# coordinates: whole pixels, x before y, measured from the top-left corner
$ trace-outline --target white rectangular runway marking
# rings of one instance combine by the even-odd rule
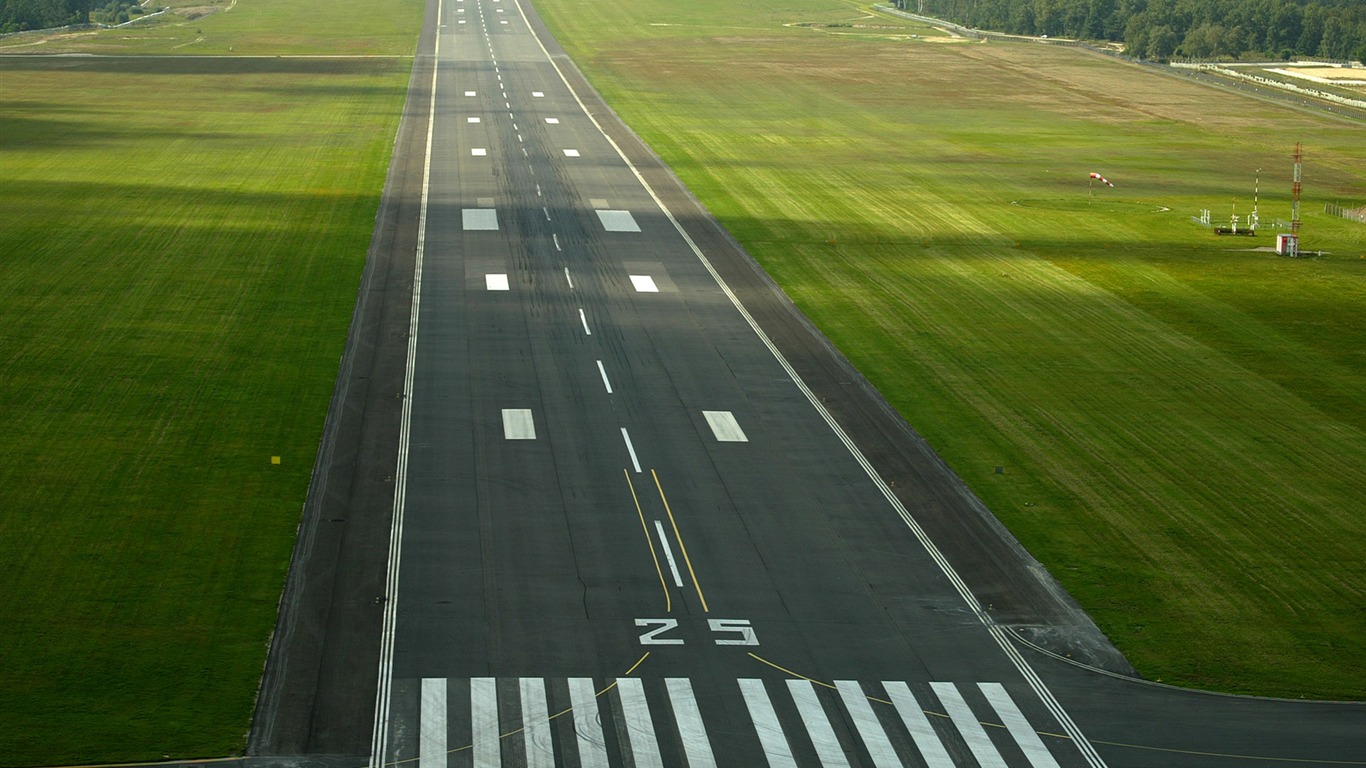
[[[645,275],[629,275],[630,279],[636,291],[640,292],[657,293],[659,290],[651,276]]]
[[[467,208],[462,210],[462,228],[467,231],[494,231],[499,229],[496,209],[490,208]]]
[[[629,434],[626,428],[622,426],[621,432],[635,472],[639,474],[642,470],[633,447]]]
[[[595,210],[597,215],[605,230],[611,232],[640,232],[641,230],[630,211],[621,210]]]
[[[690,768],[716,768],[716,763],[690,682],[687,678],[666,678],[666,687],[685,754]]]
[[[854,725],[876,768],[902,768],[902,764],[859,683],[851,680],[836,680],[835,684],[841,699],[852,720]]]
[[[554,246],[557,251],[563,251],[559,243],[557,234],[552,234],[552,238]]]
[[[523,738],[525,746],[527,768],[555,768],[555,757],[550,724],[545,683],[542,678],[520,678],[519,683],[523,725]]]
[[[591,331],[589,327],[584,309],[580,308],[579,310],[579,314],[583,328],[585,332],[585,335],[591,335]]]
[[[978,685],[1034,768],[1060,768],[1058,764],[1008,693],[1000,683],[979,683]]]
[[[572,291],[574,288],[573,282],[568,267],[565,267],[564,270],[565,275],[568,286]]]
[[[704,417],[711,428],[717,440],[723,442],[749,442],[747,437],[730,411],[703,411]]]
[[[421,686],[420,724],[418,768],[447,768],[447,681],[443,678],[423,678]]]
[[[481,122],[481,117],[467,117],[467,123],[472,124],[476,124]]]
[[[505,435],[505,439],[512,440],[534,440],[536,435],[531,409],[502,409],[502,417]]]
[[[602,361],[597,359],[596,363],[606,390],[607,394],[613,394],[613,391]]]
[[[496,680],[492,678],[471,678],[470,686],[472,730],[471,736],[473,768],[500,768],[501,764]]]
[[[739,685],[757,735],[770,768],[798,768],[779,720],[765,689],[763,681],[759,679],[738,679]]]
[[[510,289],[508,277],[506,274],[486,274],[486,289],[490,291],[507,291]]]
[[[788,688],[821,763],[824,768],[849,768],[849,763],[813,686],[810,681],[793,679],[787,681]]]
[[[905,682],[895,681],[885,681],[883,685],[922,756],[929,768],[954,768],[954,763],[938,737],[920,705]]]
[[[544,119],[547,124],[560,124],[560,119],[552,117],[548,117]]]
[[[472,156],[487,156],[487,148],[472,148],[471,151]]]
[[[620,695],[627,736],[635,768],[664,768],[644,691],[642,681],[637,678],[618,678],[617,689]]]
[[[576,149],[564,149],[563,152],[566,157],[580,157],[580,152]]]
[[[532,96],[536,98],[542,98],[544,97],[544,93],[539,91],[533,91]]]
[[[931,682],[931,687],[982,768],[1007,768],[1006,764],[997,751],[984,729],[971,710],[954,684],[942,682]]]
[[[668,541],[665,531],[660,520],[655,520],[654,524],[668,564],[676,586],[680,588],[684,586],[680,572],[677,567],[676,560]]]
[[[592,678],[570,678],[568,682],[571,700],[572,715],[580,764],[583,768],[609,768],[608,754],[602,731],[601,716]]]
[[[508,21],[506,20],[500,20],[500,24],[504,25],[508,25]]]
[[[468,90],[463,93],[467,97],[472,97],[476,96],[476,91],[470,90]]]
[[[460,24],[465,24],[466,22],[467,21],[463,19],[459,19],[457,23]]]

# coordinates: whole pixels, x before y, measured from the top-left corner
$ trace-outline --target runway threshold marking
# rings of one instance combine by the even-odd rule
[[[628,470],[622,469],[630,491],[651,555],[656,570],[666,599],[666,613],[672,610],[670,591],[661,568],[653,540],[641,508],[639,500]]]
[[[684,541],[656,471],[652,468],[651,473],[670,522],[688,571],[702,606],[705,613],[709,613],[709,607],[706,600],[692,564]]]
[[[789,694],[808,733],[821,764],[826,768],[849,768],[849,763],[811,682],[806,680],[790,679],[786,681]]]

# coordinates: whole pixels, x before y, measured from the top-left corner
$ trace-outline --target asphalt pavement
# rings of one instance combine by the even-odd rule
[[[251,733],[249,765],[578,766],[1014,766],[1362,764],[1364,708],[1204,696],[1143,683],[1063,591],[590,89],[526,4],[511,0],[432,0],[355,317]]]

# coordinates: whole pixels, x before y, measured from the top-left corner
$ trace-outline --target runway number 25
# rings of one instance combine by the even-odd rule
[[[748,619],[712,619],[707,622],[711,631],[714,635],[725,635],[714,639],[717,645],[740,645],[755,646],[759,645],[756,634]],[[678,619],[671,618],[639,618],[634,621],[636,626],[651,628],[640,635],[640,644],[645,645],[682,645],[685,641],[681,638],[663,636],[679,627]]]

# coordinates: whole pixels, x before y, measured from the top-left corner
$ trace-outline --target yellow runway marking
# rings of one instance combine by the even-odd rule
[[[692,580],[705,613],[710,611],[697,578],[686,547],[673,514],[670,507],[655,469],[651,469],[651,473],[669,518],[690,576]]]
[[[671,597],[668,586],[662,571],[649,529],[643,514],[629,471],[623,469],[624,474],[634,502],[651,554],[662,587],[666,598],[666,613],[671,611]]]

